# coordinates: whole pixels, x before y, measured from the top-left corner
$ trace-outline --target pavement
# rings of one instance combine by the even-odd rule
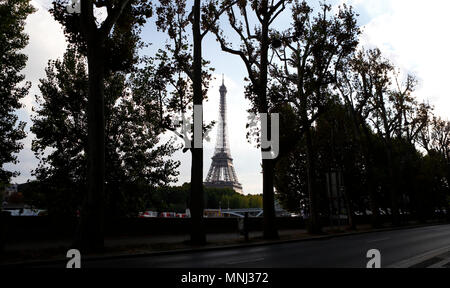
[[[288,230],[280,231],[280,237],[284,240],[275,242],[267,242],[261,241],[249,244],[240,243],[232,245],[210,245],[205,248],[196,250],[179,248],[181,250],[149,253],[144,250],[131,255],[130,254],[82,257],[82,267],[102,267],[113,268],[117,267],[144,268],[306,268],[365,268],[369,260],[366,255],[369,250],[376,249],[380,252],[382,268],[425,268],[450,267],[450,225],[437,225],[395,230],[388,230],[366,233],[327,235],[315,237],[288,238],[293,235],[305,235],[303,230]],[[65,267],[65,261],[55,262],[28,263],[23,266],[29,267]],[[214,235],[223,243],[223,235]],[[234,237],[238,239],[243,237],[234,232]],[[253,233],[251,238],[258,237],[258,233]],[[232,240],[232,235],[227,234]]]
[[[182,244],[190,239],[190,234],[171,234],[169,235],[158,235],[136,236],[112,237],[105,237],[105,248],[130,247],[135,247],[162,244]],[[33,251],[62,247],[70,247],[73,239],[65,239],[61,240],[47,241],[20,242],[8,243],[5,247],[7,251],[25,251],[23,250]],[[237,232],[232,232],[228,233],[215,233],[207,234],[207,241],[211,244],[222,244],[231,243],[242,240],[244,237]],[[298,237],[307,237],[308,235],[306,230],[302,229],[291,229],[289,230],[280,230],[279,233],[281,238]],[[255,231],[249,234],[251,239],[262,238],[262,231]]]

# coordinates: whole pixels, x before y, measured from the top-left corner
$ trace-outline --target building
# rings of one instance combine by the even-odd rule
[[[242,186],[239,182],[233,165],[233,160],[231,156],[228,137],[226,110],[226,95],[227,91],[222,78],[222,84],[219,89],[220,95],[219,116],[217,137],[215,151],[213,156],[211,165],[204,184],[206,187],[219,188],[230,188],[238,193],[243,194]]]

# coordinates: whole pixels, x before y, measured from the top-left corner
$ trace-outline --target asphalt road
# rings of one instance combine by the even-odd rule
[[[418,228],[379,232],[333,238],[325,240],[319,240],[295,242],[263,246],[238,248],[213,251],[206,251],[153,256],[103,260],[96,260],[82,261],[82,267],[120,267],[161,268],[166,267],[189,268],[299,268],[306,267],[310,268],[321,267],[327,268],[332,267],[354,267],[365,268],[368,260],[365,255],[369,249],[378,249],[381,253],[381,266],[385,267],[430,251],[450,246],[450,225],[439,225]]]

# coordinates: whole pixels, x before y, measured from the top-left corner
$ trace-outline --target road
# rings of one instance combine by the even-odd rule
[[[105,260],[91,260],[82,262],[82,267],[120,267],[161,268],[166,267],[189,268],[283,268],[322,267],[326,268],[333,267],[356,267],[365,268],[368,260],[365,255],[369,249],[378,249],[381,253],[381,267],[387,267],[404,260],[438,249],[450,251],[444,248],[450,245],[450,224],[417,228],[378,232],[339,237],[323,240],[303,241],[260,246],[208,251],[163,255]]]

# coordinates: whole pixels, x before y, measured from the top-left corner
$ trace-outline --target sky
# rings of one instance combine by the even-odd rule
[[[426,101],[435,107],[435,113],[445,119],[449,119],[450,96],[447,91],[447,70],[450,65],[450,58],[446,57],[450,47],[448,32],[447,14],[450,8],[450,0],[430,0],[426,1],[414,0],[330,0],[326,2],[336,7],[342,4],[352,5],[358,14],[358,22],[363,32],[360,38],[361,47],[372,48],[379,47],[384,55],[400,68],[404,74],[412,73],[420,80],[416,93],[419,101]],[[257,194],[262,192],[261,156],[255,145],[247,142],[246,133],[247,110],[251,105],[244,95],[244,78],[247,72],[239,57],[222,52],[212,35],[205,37],[203,45],[203,57],[211,62],[211,66],[215,68],[214,77],[208,93],[208,101],[204,103],[204,121],[217,120],[218,114],[219,89],[222,72],[225,76],[225,84],[227,88],[228,122],[229,142],[236,172],[245,193]],[[23,52],[29,56],[27,65],[23,72],[27,81],[32,81],[32,87],[28,96],[22,100],[24,107],[17,112],[21,120],[27,122],[28,137],[23,140],[24,148],[18,155],[19,164],[6,164],[5,168],[21,172],[19,176],[14,178],[11,182],[22,183],[33,178],[31,171],[36,168],[38,161],[31,150],[31,143],[34,136],[29,130],[35,104],[35,95],[39,94],[38,84],[44,73],[48,60],[61,58],[65,50],[66,44],[61,26],[55,21],[47,11],[51,5],[49,0],[31,0],[38,11],[27,18],[25,30],[30,37],[30,42]],[[163,47],[166,40],[164,34],[155,30],[154,19],[150,19],[142,31],[142,39],[153,44],[139,53],[151,56],[159,48]],[[179,151],[174,155],[174,159],[181,161],[180,174],[177,185],[190,181],[190,154]],[[216,128],[211,133],[211,142],[204,142],[204,176],[206,177],[213,155],[216,135]],[[291,15],[288,11],[273,24],[280,29],[288,27]],[[317,7],[319,1],[308,1],[312,7]]]

